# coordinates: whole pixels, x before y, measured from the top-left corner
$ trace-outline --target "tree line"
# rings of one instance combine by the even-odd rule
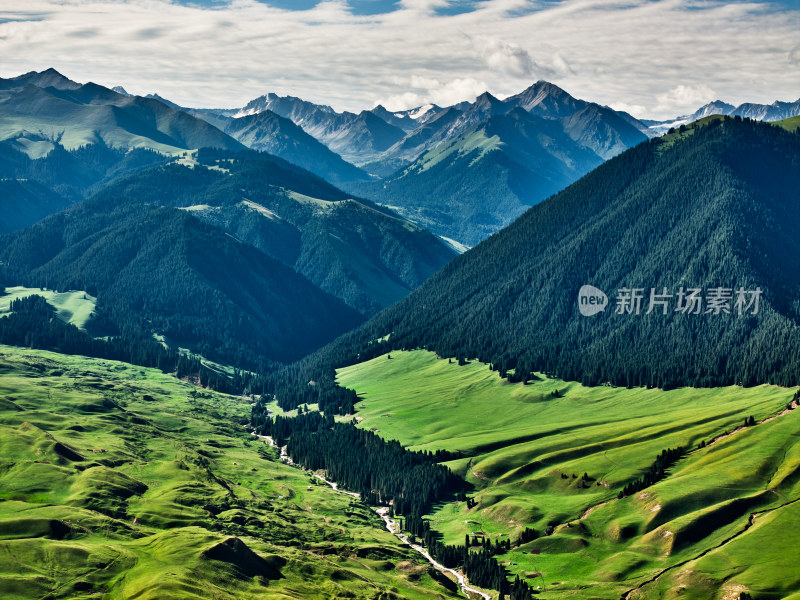
[[[77,355],[120,361],[146,367],[157,368],[166,373],[176,373],[177,377],[190,379],[200,385],[228,393],[238,393],[248,385],[248,374],[237,371],[233,377],[227,377],[205,367],[198,356],[175,351],[164,346],[137,328],[126,330],[117,335],[96,338],[73,325],[62,321],[57,317],[55,308],[39,295],[33,295],[13,300],[10,304],[11,313],[0,320],[0,344],[4,344],[59,352],[64,354]]]

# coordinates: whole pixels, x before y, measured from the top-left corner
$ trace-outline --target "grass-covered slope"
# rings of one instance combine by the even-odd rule
[[[15,300],[34,295],[42,296],[48,303],[56,309],[56,314],[59,319],[80,329],[85,330],[94,313],[97,299],[82,291],[74,291],[58,292],[51,290],[45,290],[41,288],[27,288],[20,286],[6,288],[4,294],[0,296],[0,316],[6,316],[10,311],[10,305]]]
[[[800,422],[800,410],[785,411],[799,389],[772,386],[661,390],[641,388],[590,387],[542,376],[528,385],[508,383],[479,361],[462,366],[424,351],[394,352],[338,371],[338,382],[360,393],[357,415],[361,426],[416,449],[462,451],[464,458],[447,463],[476,487],[474,508],[456,502],[439,507],[430,517],[432,526],[451,544],[462,544],[465,535],[516,540],[524,528],[533,527],[539,538],[514,548],[501,559],[530,583],[545,587],[550,598],[736,598],[742,590],[757,598],[786,598],[800,585],[796,570],[800,495],[800,447],[796,435]],[[688,451],[659,482],[618,500],[622,488],[642,477],[662,450],[682,446]],[[751,415],[755,424],[744,428]]]
[[[5,599],[136,598],[140,600],[205,598],[228,599],[340,598],[387,599],[455,598],[419,556],[400,544],[371,510],[277,459],[276,451],[248,433],[249,399],[208,392],[155,371],[119,363],[0,346],[0,594]]]

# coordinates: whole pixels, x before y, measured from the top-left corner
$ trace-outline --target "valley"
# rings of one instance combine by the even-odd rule
[[[439,505],[427,518],[446,544],[462,544],[464,539],[516,539],[527,528],[536,529],[535,538],[497,556],[513,572],[543,587],[551,598],[707,598],[713,589],[748,591],[759,598],[782,598],[798,584],[780,546],[761,545],[764,537],[796,518],[800,451],[796,436],[800,411],[795,411],[798,388],[770,386],[663,390],[638,388],[588,387],[540,375],[527,385],[505,381],[486,365],[472,360],[466,366],[421,350],[386,355],[340,370],[336,381],[359,392],[359,426],[418,450],[462,452],[463,458],[446,463],[474,486],[472,509],[463,501]],[[679,447],[687,450],[661,480],[629,496],[617,498],[624,485],[640,478],[663,449]],[[785,532],[781,544],[798,541]],[[742,427],[752,415],[755,425]]]
[[[145,599],[213,597],[218,599],[251,598],[455,598],[454,586],[431,570],[426,562],[384,529],[380,518],[364,505],[335,491],[309,475],[279,462],[277,452],[250,434],[246,427],[252,400],[203,390],[156,371],[127,364],[2,346],[0,350],[0,573],[3,599],[108,597]]]
[[[516,45],[469,36],[463,60],[481,59],[510,76],[503,95],[471,77],[448,84],[414,75],[409,84],[382,73],[378,86],[406,86],[404,93],[355,110],[287,94],[283,77],[257,84],[211,80],[196,101],[71,80],[53,68],[0,78],[0,596],[4,600],[321,599],[386,600],[799,600],[800,432],[800,102],[721,102],[710,88],[679,87],[655,97],[662,120],[636,118],[646,111],[620,95],[611,105],[583,99],[542,78],[560,71]],[[466,2],[402,2],[400,10],[457,10]],[[210,103],[231,87],[255,99]],[[330,14],[345,15],[352,3],[323,3]],[[0,31],[18,23],[0,10]],[[99,31],[86,29],[74,34],[87,42]],[[159,37],[150,27],[133,37]]]

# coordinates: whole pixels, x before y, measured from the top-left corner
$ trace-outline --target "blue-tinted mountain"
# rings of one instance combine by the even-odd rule
[[[681,116],[665,121],[644,121],[655,135],[662,135],[670,129],[691,123],[712,115],[738,116],[755,120],[771,122],[783,120],[800,115],[800,99],[793,102],[776,101],[771,104],[745,103],[735,106],[719,100],[708,103],[690,115]]]
[[[358,114],[346,111],[339,113],[329,106],[315,104],[296,97],[288,96],[281,97],[272,92],[251,101],[241,109],[232,110],[228,109],[217,110],[195,111],[199,115],[208,114],[210,119],[226,119],[251,115],[268,110],[293,122],[349,162],[358,165],[368,162],[404,136],[406,132],[401,128],[388,122],[370,111],[363,111]]]
[[[244,147],[216,128],[203,121],[154,99],[123,95],[93,83],[77,84],[51,69],[40,73],[30,73],[13,79],[0,79],[0,139],[57,141],[69,150],[89,144],[101,143],[114,148],[148,148],[167,154],[178,154],[186,150],[208,147],[235,150]]]
[[[365,189],[368,194],[387,204],[393,204],[396,197],[405,199],[398,210],[440,235],[473,245],[506,226],[533,204],[559,191],[602,162],[598,156],[572,140],[557,121],[536,117],[518,107],[505,114],[497,115],[477,124],[452,141],[435,147],[401,172]]]
[[[266,152],[284,159],[334,183],[346,181],[368,180],[370,175],[345,160],[291,121],[268,110],[246,116],[232,119],[225,128],[225,132],[252,149]]]
[[[385,178],[378,183],[348,184],[347,188],[389,206],[438,234],[471,246],[508,224],[526,209],[568,185],[602,162],[647,139],[647,126],[625,113],[576,98],[551,83],[539,81],[519,94],[501,100],[486,92],[472,102],[441,110],[363,168]]]
[[[52,87],[61,90],[73,90],[79,88],[80,84],[69,79],[54,69],[50,68],[40,72],[32,71],[19,76],[6,79],[0,78],[0,90],[7,90],[23,88],[28,85],[32,85],[42,88]]]

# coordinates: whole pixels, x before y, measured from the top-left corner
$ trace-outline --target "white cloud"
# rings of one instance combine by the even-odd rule
[[[657,99],[658,103],[654,110],[661,111],[672,109],[684,110],[685,109],[695,109],[714,100],[715,96],[714,91],[706,85],[701,84],[696,86],[682,85],[677,86],[665,93],[657,95]]]
[[[476,40],[482,57],[489,69],[515,77],[530,77],[534,75],[534,68],[538,66],[527,51],[517,44],[481,37]]]
[[[637,118],[647,118],[647,109],[645,106],[636,104],[628,104],[624,102],[617,102],[609,105],[614,110],[626,112]]]
[[[375,104],[380,104],[392,111],[409,109],[429,103],[433,103],[442,106],[449,106],[464,101],[473,101],[479,95],[488,89],[487,83],[470,78],[456,79],[446,82],[441,82],[432,78],[413,75],[408,81],[408,87],[416,89],[380,99]]]
[[[561,0],[555,4],[522,0],[485,0],[472,12],[447,16],[436,15],[435,9],[449,4],[448,0],[403,0],[398,10],[382,15],[358,16],[349,12],[347,0],[331,0],[305,11],[278,10],[256,0],[238,0],[210,9],[163,0],[2,0],[0,10],[0,77],[53,66],[75,80],[122,86],[135,93],[156,92],[179,103],[201,106],[240,106],[253,97],[269,91],[288,93],[343,109],[360,110],[381,99],[404,107],[418,99],[442,104],[467,99],[487,89],[500,96],[518,92],[538,78],[551,80],[576,96],[607,104],[637,106],[641,116],[668,118],[711,99],[706,92],[713,89],[717,98],[733,103],[797,98],[800,94],[795,66],[800,63],[797,33],[800,28],[800,11],[765,10],[757,1],[733,3],[716,0],[619,0]]]

